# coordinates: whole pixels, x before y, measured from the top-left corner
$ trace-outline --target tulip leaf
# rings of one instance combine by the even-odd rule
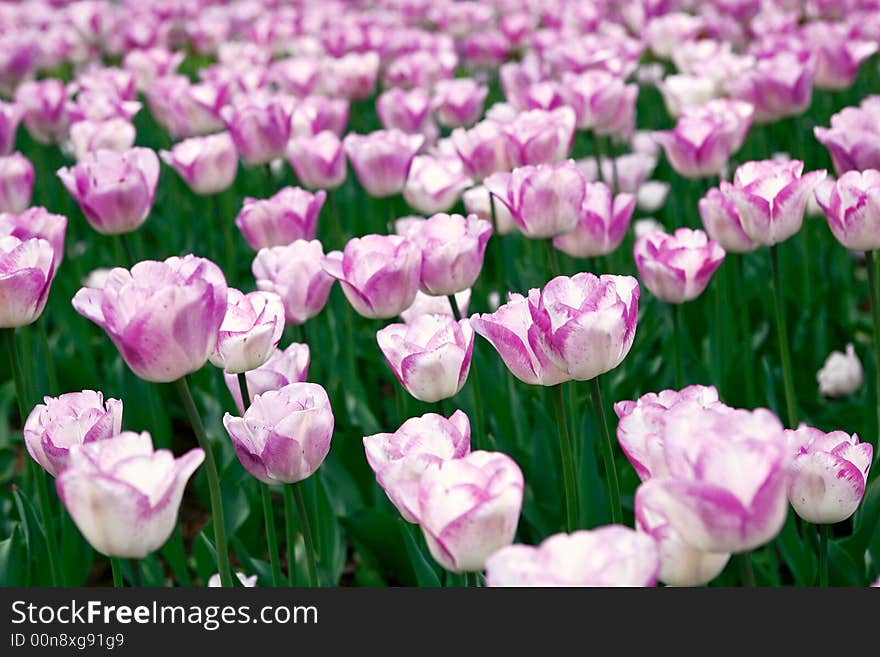
[[[364,508],[340,520],[355,548],[357,554],[362,561],[370,562],[391,581],[400,585],[413,586],[419,582],[402,535],[403,528],[399,527],[397,518],[386,512],[371,508]]]
[[[0,587],[28,586],[31,561],[27,557],[27,553],[22,535],[21,525],[17,522],[13,527],[11,535],[0,542]]]
[[[419,547],[412,533],[413,527],[408,527],[401,518],[399,521],[399,529],[404,541],[409,559],[415,573],[417,585],[421,587],[437,587],[441,586],[439,578],[422,551]]]
[[[841,547],[838,541],[829,541],[828,545],[829,559],[830,581],[831,585],[840,586],[863,586],[865,582],[864,569],[860,562],[853,559],[848,552]]]
[[[64,581],[66,585],[81,585],[86,583],[95,558],[95,551],[88,542],[81,534],[71,518],[68,514],[62,513],[60,519],[61,543],[61,564],[64,574]]]
[[[863,498],[862,503],[855,517],[853,534],[840,542],[840,546],[854,559],[861,560],[873,537],[880,519],[880,478],[875,478],[868,486]]]
[[[800,586],[808,586],[814,583],[816,571],[816,562],[814,552],[807,541],[803,540],[798,530],[798,522],[794,513],[788,513],[785,524],[776,539],[775,544],[788,568],[791,572],[796,584]]]
[[[187,587],[192,586],[192,582],[186,562],[186,555],[179,524],[176,524],[173,534],[165,544],[161,548],[160,552],[167,562],[176,581],[177,585]]]

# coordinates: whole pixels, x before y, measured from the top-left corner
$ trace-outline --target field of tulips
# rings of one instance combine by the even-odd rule
[[[880,582],[880,495],[875,458],[880,418],[880,0],[24,0],[0,3],[0,584],[4,586],[866,586]]]

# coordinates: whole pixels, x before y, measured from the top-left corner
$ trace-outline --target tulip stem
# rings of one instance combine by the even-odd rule
[[[622,523],[623,517],[618,477],[615,464],[613,446],[603,405],[599,378],[595,377],[591,381],[592,388],[591,397],[597,422],[601,432],[601,447],[609,490],[611,509],[611,515],[613,523]]]
[[[484,419],[482,409],[478,371],[472,355],[469,374],[474,403],[474,417],[476,430],[473,434],[476,450],[483,449],[485,443],[482,438],[484,429]],[[447,298],[451,307],[453,315],[456,321],[460,322],[462,318],[461,312],[454,294],[450,294]]]
[[[566,531],[571,532],[577,528],[578,508],[578,501],[576,480],[572,450],[572,444],[565,407],[565,401],[561,383],[553,387],[557,418],[560,429],[560,442],[561,460],[563,472],[564,495],[566,515]]]
[[[310,587],[319,587],[315,558],[314,544],[302,491],[302,486],[300,482],[285,486],[285,508],[288,514],[287,520],[288,524],[288,542],[293,534],[293,512],[290,497],[294,501],[300,521],[306,555],[305,556]],[[291,564],[291,574],[293,569]]]
[[[684,384],[681,350],[682,330],[681,326],[682,322],[681,315],[682,311],[681,304],[671,304],[673,324],[673,349],[674,371],[674,378],[676,389],[680,390]]]
[[[222,586],[231,588],[235,585],[233,579],[230,565],[224,514],[223,510],[219,476],[212,449],[185,377],[181,377],[175,384],[198,442],[205,454],[205,468],[208,481],[218,567]]]
[[[117,263],[117,266],[129,268],[133,266],[136,262],[132,251],[128,242],[125,234],[118,234],[116,237],[117,242],[120,246],[125,258],[125,262],[121,262]]]
[[[829,571],[828,548],[828,544],[830,533],[830,525],[826,524],[822,524],[818,526],[819,534],[818,563],[818,579],[820,588],[829,586]]]
[[[792,371],[791,357],[789,347],[787,327],[783,304],[780,269],[779,264],[778,245],[771,245],[770,250],[770,259],[772,274],[772,284],[774,295],[774,301],[776,324],[783,375],[783,380],[788,424],[789,428],[795,428],[797,419],[795,394]]]
[[[124,582],[122,573],[120,559],[111,556],[110,561],[114,588],[124,588]]]
[[[39,331],[41,343],[45,356],[46,369],[49,389],[49,394],[55,394],[58,389],[57,371],[52,356],[48,340],[45,319],[41,318],[39,322]]]
[[[551,275],[555,277],[561,275],[561,269],[557,253],[551,238],[547,241],[548,245],[549,259],[550,263]]]
[[[752,588],[756,586],[756,582],[753,568],[751,560],[751,552],[746,552],[736,555],[736,558],[738,562],[741,582],[744,587]]]
[[[866,265],[868,276],[871,309],[872,313],[874,336],[875,368],[875,400],[878,431],[875,435],[880,434],[880,289],[878,289],[878,274],[877,270],[878,260],[874,251],[866,251]]]
[[[295,578],[296,562],[295,553],[296,537],[294,521],[294,505],[292,497],[292,486],[286,485],[282,487],[285,519],[285,529],[287,548],[288,574],[288,586],[295,586]]]
[[[728,282],[734,288],[736,297],[736,313],[739,317],[743,354],[750,354],[752,350],[752,337],[749,319],[748,305],[743,292],[743,282],[742,256],[736,255],[731,259],[735,265],[734,278],[728,277]],[[755,382],[753,362],[751,358],[743,358],[746,392],[746,400],[749,408],[753,408],[756,404]]]
[[[251,406],[251,401],[247,384],[246,373],[240,371],[237,376],[242,402],[243,409],[246,411]]]
[[[267,544],[272,572],[273,586],[278,587],[282,585],[283,578],[278,547],[277,534],[272,504],[270,487],[266,484],[260,484],[260,485],[266,532]]]

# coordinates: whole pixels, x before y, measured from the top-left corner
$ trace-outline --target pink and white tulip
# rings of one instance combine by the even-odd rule
[[[835,181],[825,180],[815,190],[816,200],[826,215],[829,226],[836,239],[848,249],[862,251],[870,251],[880,248],[880,171],[871,169],[864,171],[848,171]]]
[[[403,191],[403,197],[412,208],[425,214],[431,214],[447,211],[452,208],[459,199],[464,190],[471,186],[472,182],[465,174],[461,162],[456,158],[449,158],[423,155],[414,157]]]
[[[571,257],[584,258],[606,255],[616,250],[625,236],[631,220],[636,201],[634,195],[625,193],[613,196],[610,188],[604,183],[586,183],[585,194],[577,223],[573,230],[553,238],[553,246]]]
[[[287,149],[287,159],[302,184],[311,189],[335,189],[345,181],[347,175],[346,158],[342,141],[332,132],[325,130],[313,136],[295,136],[289,143]]]
[[[186,139],[174,145],[170,151],[159,151],[163,161],[175,170],[194,193],[203,196],[218,194],[229,188],[235,180],[238,169],[238,155],[233,140],[227,131],[217,134]]]
[[[320,190],[314,194],[297,187],[285,187],[267,199],[246,198],[244,204],[235,221],[249,245],[255,250],[287,245],[299,240],[313,240],[316,234],[318,217],[326,198],[326,191]]]
[[[26,157],[17,152],[10,155],[0,157],[0,212],[22,213],[30,204],[35,178],[34,167]]]
[[[720,266],[725,256],[725,252],[718,243],[710,239],[703,231],[680,227],[672,234],[657,232],[638,238],[634,246],[634,257],[642,282],[656,297],[665,302],[678,304],[695,299],[704,291],[716,269]]]
[[[245,374],[250,397],[272,390],[278,390],[290,383],[302,382],[306,380],[310,361],[310,350],[308,344],[293,343],[283,350],[276,348],[265,363]],[[239,412],[243,414],[245,410],[237,375],[224,372],[224,379]]]
[[[348,134],[343,141],[345,151],[360,183],[371,196],[382,198],[394,195],[402,192],[414,157],[424,143],[424,137],[420,135],[409,135],[398,130],[379,130],[366,135],[352,133]]]
[[[283,332],[285,311],[281,298],[273,292],[258,291],[245,294],[234,288],[229,288],[227,310],[220,328],[216,345],[209,359],[214,365],[223,369],[225,373],[238,374],[253,370],[264,364],[275,351]]]
[[[16,328],[30,324],[37,320],[45,307],[49,292],[56,268],[56,255],[53,247],[47,240],[40,238],[21,239],[13,235],[0,236],[0,328]]]
[[[698,207],[702,222],[707,234],[714,240],[720,244],[725,251],[738,254],[752,252],[761,245],[756,242],[745,232],[738,212],[734,203],[717,188],[711,188],[699,202]]]
[[[258,290],[279,294],[283,303],[287,322],[296,325],[301,324],[320,313],[326,304],[334,279],[324,271],[322,264],[325,257],[321,243],[317,241],[297,240],[288,245],[260,249],[252,264],[252,270]]]

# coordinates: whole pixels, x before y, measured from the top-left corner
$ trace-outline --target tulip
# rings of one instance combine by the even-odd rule
[[[849,343],[846,348],[846,352],[832,351],[817,374],[820,394],[829,398],[845,397],[853,393],[861,387],[864,376],[862,365],[855,353],[853,345]]]
[[[824,170],[809,172],[802,175],[804,163],[796,160],[786,161],[765,160],[745,163],[736,170],[732,184],[722,180],[720,188],[722,193],[734,204],[744,231],[750,239],[760,244],[770,246],[786,240],[797,232],[802,224],[807,200],[827,174]]]
[[[277,246],[284,246],[299,240],[313,240],[316,234],[318,217],[327,194],[322,190],[313,194],[302,189],[288,186],[282,189],[268,199],[260,200],[246,197],[244,204],[235,221],[250,246],[255,250]]]
[[[474,124],[480,117],[489,89],[472,78],[457,78],[455,79],[438,81],[434,88],[431,102],[431,106],[438,122],[445,127],[455,128]]]
[[[123,432],[111,440],[93,442],[71,449],[69,466],[55,479],[59,497],[80,531],[96,550],[111,557],[142,558],[161,547],[171,535],[177,522],[177,515],[186,483],[205,458],[203,450],[196,447],[177,459],[167,450],[154,451],[149,433]]]
[[[398,130],[405,133],[429,135],[432,129],[437,131],[431,120],[430,99],[428,92],[421,88],[406,90],[398,88],[394,88],[385,91],[379,95],[376,101],[376,110],[384,130]]]
[[[517,230],[517,226],[509,210],[505,204],[493,198],[488,189],[483,184],[466,190],[462,195],[462,201],[468,215],[475,215],[481,219],[494,224],[494,230],[499,235],[510,234]],[[510,174],[500,174],[498,179],[506,182]]]
[[[756,250],[760,245],[751,239],[744,229],[739,215],[733,202],[717,188],[711,188],[699,202],[698,206],[703,225],[708,235],[719,244],[725,251],[733,253],[746,253]]]
[[[637,220],[633,223],[633,233],[636,239],[644,235],[648,235],[655,232],[665,232],[665,226],[653,218],[650,217]]]
[[[284,331],[284,306],[280,297],[273,292],[260,291],[244,294],[235,288],[229,288],[227,310],[220,328],[216,345],[209,359],[215,366],[223,368],[225,373],[236,374],[247,372],[262,366],[275,351]]]
[[[344,148],[359,181],[369,195],[380,198],[394,195],[402,192],[414,157],[425,141],[422,135],[408,135],[398,130],[381,130],[365,135],[353,133],[348,134],[343,141]]]
[[[418,316],[429,314],[455,317],[449,298],[445,296],[432,296],[419,291],[410,307],[400,313],[400,318],[407,324],[412,323]],[[467,288],[453,295],[458,309],[462,316],[466,315],[471,297],[471,290]]]
[[[695,403],[704,408],[720,405],[717,389],[710,386],[692,385],[679,390],[666,390],[659,393],[646,393],[635,401],[620,401],[614,404],[614,410],[619,420],[617,432],[618,441],[622,450],[631,463],[642,482],[654,477],[668,476],[668,470],[664,459],[663,432],[665,418],[670,410],[683,403]]]
[[[482,268],[485,250],[492,231],[491,224],[471,214],[466,218],[458,215],[437,214],[419,224],[408,236],[422,250],[420,289],[427,294],[448,296],[473,286]]]
[[[729,93],[732,98],[750,103],[754,106],[754,115],[753,119],[755,123],[771,123],[785,117],[800,115],[809,108],[812,98],[812,90],[815,61],[808,52],[797,53],[785,50],[781,50],[768,56],[759,58],[753,66],[738,76],[729,80],[727,84]]]
[[[880,169],[880,96],[870,96],[862,101],[859,107],[848,107],[831,116],[831,128],[814,127],[815,138],[828,149],[837,174],[841,175],[850,170]]]
[[[102,122],[114,119],[122,119],[130,123],[142,107],[141,102],[122,99],[116,95],[103,92],[80,92],[74,101],[69,102],[67,106],[68,119],[71,124],[84,121]]]
[[[586,183],[584,199],[580,210],[578,222],[573,230],[553,238],[553,246],[572,257],[581,258],[594,257],[611,253],[620,245],[628,229],[635,205],[635,198],[630,194],[620,194],[615,197],[609,187],[603,183]]]
[[[118,399],[104,399],[101,392],[86,391],[66,393],[54,398],[47,396],[29,414],[23,429],[26,448],[33,459],[51,475],[56,476],[68,466],[70,450],[75,446],[112,438],[121,432],[123,405]]]
[[[0,237],[11,235],[23,241],[33,238],[40,238],[49,242],[54,252],[54,267],[56,271],[64,256],[64,244],[67,225],[67,218],[61,215],[53,214],[42,207],[32,207],[19,214],[7,213],[0,214]]]
[[[252,588],[256,587],[258,576],[256,575],[247,576],[241,572],[236,572],[235,574],[240,583],[241,586],[247,588]],[[210,587],[222,587],[221,578],[219,573],[215,573],[209,578],[207,586]]]
[[[253,261],[252,268],[258,289],[278,294],[284,303],[286,322],[293,324],[302,324],[319,313],[326,304],[334,279],[323,270],[324,254],[320,241],[297,240],[288,245],[261,249]]]
[[[0,101],[0,156],[5,156],[10,154],[14,149],[18,127],[21,119],[21,111],[17,104]]]
[[[749,104],[735,101],[717,100],[697,108],[685,109],[674,130],[655,133],[654,137],[663,146],[668,160],[677,173],[689,178],[697,178],[718,175],[725,171],[730,155],[741,147],[749,128],[753,111]]]
[[[590,380],[616,367],[628,353],[634,340],[640,291],[638,283],[633,277],[606,275],[599,277],[589,273],[581,273],[571,277],[559,276],[553,279],[541,290],[534,289],[529,291],[528,306],[534,323],[536,340],[557,367],[576,380]]]
[[[194,193],[201,196],[218,194],[229,188],[235,180],[238,169],[238,155],[233,141],[228,132],[200,137],[191,137],[175,144],[170,151],[164,150],[160,151],[161,159],[176,171]]]
[[[466,456],[470,451],[471,425],[466,414],[457,409],[448,419],[435,413],[428,413],[420,417],[407,419],[394,433],[380,433],[364,437],[363,442],[368,463],[375,474],[377,481],[406,522],[416,523],[419,510],[419,486],[422,476],[431,465]]]
[[[767,543],[780,532],[787,514],[788,454],[783,428],[776,416],[764,409],[748,411],[718,405],[704,406],[693,401],[678,404],[665,414],[662,430],[663,454],[666,473],[645,481],[636,491],[636,513],[646,499],[663,515],[685,543],[702,551],[742,553]]]
[[[363,237],[351,239],[346,245],[343,252],[335,251],[327,254],[322,263],[324,270],[331,276],[339,281],[346,297],[356,311],[364,317],[386,319],[398,315],[413,303],[420,282],[421,254],[419,248],[408,239],[397,235],[368,235]]]
[[[679,228],[672,234],[658,232],[638,238],[634,246],[634,256],[641,280],[646,287],[663,302],[678,304],[695,299],[704,291],[712,275],[724,259],[726,253],[717,242],[708,238],[704,231]]]
[[[848,89],[856,79],[861,63],[876,53],[878,49],[877,42],[853,39],[842,24],[812,21],[803,25],[803,34],[806,45],[813,51],[816,57],[816,64],[814,81],[816,88],[835,91]]]
[[[531,586],[556,587],[567,586],[590,587],[646,587],[655,585],[660,564],[657,546],[652,538],[620,525],[609,525],[590,531],[577,531],[570,534],[556,534],[546,539],[538,546],[514,545],[503,548],[491,556],[486,563],[487,585],[491,587],[518,587]]]
[[[76,78],[77,93],[95,93],[114,97],[124,100],[134,100],[137,95],[134,75],[129,71],[122,68],[112,67],[95,66],[79,73]]]
[[[420,88],[430,88],[443,79],[452,79],[459,59],[455,52],[444,49],[440,52],[430,52],[423,50],[407,53],[393,59],[385,68],[383,78],[383,84],[387,87]]]
[[[510,293],[508,302],[491,313],[473,315],[469,320],[474,331],[490,342],[512,374],[522,382],[532,385],[552,386],[571,379],[570,375],[563,369],[556,366],[538,342],[537,329],[533,322],[527,299],[520,294]]]
[[[833,524],[847,519],[855,512],[863,498],[873,455],[873,449],[870,443],[859,442],[858,436],[840,431],[825,433],[817,429],[801,424],[797,430],[785,430],[786,438],[792,457],[788,487],[788,498],[798,516],[808,522],[819,524]]]
[[[576,74],[569,72],[563,73],[561,80],[563,97],[574,110],[576,126],[581,130],[592,130],[598,135],[611,135],[628,136],[634,130],[635,118],[635,110],[638,93],[638,86],[634,84],[626,84],[623,78],[603,70],[595,69]]]
[[[708,552],[689,546],[672,526],[662,507],[662,496],[660,505],[653,504],[654,496],[650,490],[640,492],[638,508],[636,510],[636,527],[638,531],[653,538],[659,550],[660,560],[659,580],[670,586],[703,586],[719,575],[727,564],[731,556],[729,552]]]
[[[20,108],[24,125],[34,140],[42,144],[60,143],[66,135],[69,121],[67,106],[69,98],[68,86],[61,80],[49,78],[39,81],[25,81],[15,90],[15,103]]]
[[[872,251],[880,248],[880,188],[880,171],[870,169],[865,171],[848,171],[835,181],[824,181],[815,189],[815,198],[827,217],[829,226],[836,239],[848,249],[860,251]]]
[[[293,343],[283,350],[275,349],[264,364],[246,373],[247,388],[251,397],[272,390],[277,390],[291,383],[306,381],[310,360],[310,350],[307,344]],[[241,394],[241,390],[237,376],[233,374],[224,373],[224,379],[239,412],[243,414],[245,410]]]
[[[183,75],[171,75],[156,79],[146,90],[145,94],[152,114],[159,124],[165,128],[174,139],[211,134],[224,128],[224,123],[220,117],[220,111],[228,102],[226,85],[218,85],[208,82],[193,84]]]
[[[677,118],[688,108],[701,106],[716,97],[718,93],[716,81],[712,78],[693,75],[669,75],[656,85],[662,95],[667,112],[672,118]]]
[[[99,151],[91,154],[78,164],[60,169],[57,174],[70,194],[77,202],[90,225],[98,232],[104,234],[121,234],[136,230],[146,219],[153,205],[159,176],[159,159],[151,149],[137,147],[125,152]]]
[[[413,160],[403,191],[404,198],[411,207],[426,214],[449,211],[459,199],[464,190],[472,185],[472,181],[464,174],[461,162],[456,158],[441,158],[430,156],[415,156]]]
[[[578,224],[585,196],[586,182],[579,168],[571,160],[560,163],[534,166],[524,166],[514,170],[509,177],[503,174],[494,174],[484,181],[485,185],[501,204],[506,206],[519,229],[529,238],[549,238],[569,232]]]
[[[512,122],[502,127],[502,133],[506,141],[507,157],[513,167],[557,162],[567,157],[573,138],[575,126],[575,113],[570,107],[561,107],[551,111],[533,110],[522,113]]]
[[[318,83],[321,74],[320,63],[317,59],[305,57],[290,57],[285,59],[272,62],[269,73],[273,82],[284,92],[300,98],[308,96],[313,93]]]
[[[652,18],[645,27],[645,39],[653,54],[659,58],[668,59],[682,43],[695,39],[704,28],[703,18],[682,12],[672,12],[667,14]]]
[[[35,178],[35,172],[32,164],[27,158],[19,153],[6,156],[0,156],[0,212],[22,213],[30,204]]]
[[[289,384],[277,390],[265,392],[254,396],[251,405],[240,418],[225,413],[223,422],[240,462],[249,473],[262,482],[269,484],[298,482],[311,476],[323,462],[329,451],[334,425],[334,419],[327,393],[321,386],[312,383],[299,382]]]
[[[345,133],[349,116],[349,102],[345,99],[320,96],[310,96],[300,100],[295,104],[292,116],[292,136],[312,136],[327,130],[340,137]]]
[[[162,47],[132,50],[126,53],[123,59],[123,67],[133,75],[138,89],[144,92],[157,79],[175,74],[185,58],[185,53],[181,51],[172,51]]]
[[[372,51],[364,53],[348,53],[341,57],[326,59],[323,66],[324,84],[329,87],[326,91],[331,95],[346,98],[350,100],[363,100],[370,97],[375,89],[380,63],[380,59],[378,53]]]
[[[653,153],[636,152],[613,158],[602,157],[598,163],[593,157],[575,162],[581,170],[587,182],[593,182],[600,178],[605,181],[613,183],[617,192],[636,194],[652,174],[657,165],[657,155]]]
[[[497,172],[505,171],[511,168],[507,153],[506,139],[503,133],[501,124],[491,120],[484,120],[470,129],[456,128],[451,135],[451,141],[458,156],[461,160],[465,171],[474,181],[481,181],[488,176]]]
[[[289,143],[287,149],[287,159],[302,184],[311,189],[334,189],[338,187],[345,181],[347,173],[345,152],[341,141],[334,133],[326,130],[312,136],[294,137]]]
[[[55,262],[55,252],[51,244],[44,239],[38,238],[21,239],[13,235],[0,237],[0,328],[15,328],[33,323],[41,314],[45,306],[56,267]]]
[[[476,451],[462,457],[431,465],[423,474],[419,483],[419,511],[416,518],[421,527],[431,555],[444,568],[456,573],[481,571],[485,566],[486,560],[497,551],[513,542],[522,504],[524,482],[521,470],[511,458],[500,452]]]
[[[87,158],[90,153],[102,150],[121,152],[131,149],[134,144],[136,136],[135,126],[128,120],[121,117],[117,117],[99,121],[83,120],[72,124],[69,132],[70,146],[75,158],[79,161]]]
[[[216,345],[219,330],[227,308],[227,284],[220,269],[209,260],[189,255],[182,257],[170,257],[163,262],[141,261],[128,270],[119,267],[112,270],[103,289],[82,287],[73,298],[73,306],[79,313],[105,330],[132,371],[144,380],[156,382],[171,382],[199,369],[204,365]]]
[[[421,315],[408,324],[390,324],[376,333],[377,341],[387,363],[403,387],[415,398],[428,403],[436,402],[453,396],[461,390],[469,373],[473,349],[474,335],[473,330],[467,320],[456,321],[446,315]]]
[[[267,94],[238,95],[233,103],[222,108],[220,115],[228,130],[243,161],[248,164],[265,164],[284,155],[286,146],[291,134],[292,99],[284,96],[271,96]]]

